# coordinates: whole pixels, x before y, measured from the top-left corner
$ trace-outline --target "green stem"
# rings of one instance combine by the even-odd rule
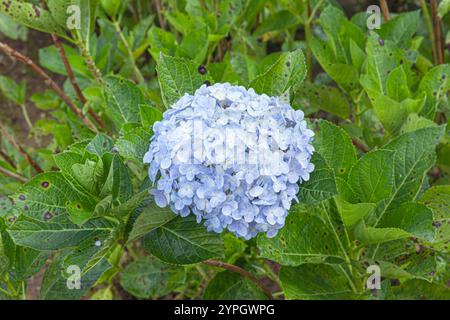
[[[25,281],[22,281],[22,300],[27,300],[26,291]]]
[[[117,33],[118,33],[119,37],[125,48],[126,49],[129,60],[133,68],[133,70],[137,79],[138,83],[143,83],[145,80],[142,74],[136,64],[133,53],[129,45],[127,40],[124,35],[121,29],[118,21],[114,21],[113,24]]]
[[[433,26],[429,12],[427,6],[426,0],[421,0],[421,8],[423,16],[424,21],[430,38],[431,38],[432,44],[432,50],[434,61],[438,60],[437,59],[437,52],[436,52],[434,36]]]
[[[74,35],[75,39],[75,43],[78,48],[79,49],[83,59],[92,75],[93,75],[96,81],[99,85],[102,85],[104,81],[103,80],[102,75],[100,71],[95,64],[95,62],[88,49],[82,40],[77,31]]]
[[[307,21],[307,24],[311,24],[317,12],[317,11],[323,3],[324,1],[325,0],[320,0],[316,5],[311,12],[311,13]]]
[[[305,39],[307,43],[306,56],[307,73],[307,77],[309,81],[312,81],[312,53],[310,47],[310,42],[312,38],[311,22],[309,18],[309,12],[310,10],[309,5],[309,1],[307,0],[303,0],[305,1],[306,9],[306,15],[307,19],[304,26],[305,35]]]
[[[4,281],[9,292],[9,295],[14,299],[19,300],[20,298],[20,294],[15,290],[14,286],[11,282],[8,275],[7,274],[4,278]]]
[[[0,286],[0,292],[1,292],[5,295],[10,296],[8,297],[13,297],[13,295],[9,292],[4,289]]]
[[[341,265],[338,265],[339,269],[340,268],[347,279],[350,286],[353,292],[356,293],[358,292],[354,283],[352,279],[344,269]]]
[[[32,130],[33,126],[31,121],[27,110],[25,104],[21,104],[20,106],[26,123],[30,131]]]
[[[278,276],[270,267],[270,266],[263,262],[263,267],[265,272],[267,276],[279,286],[279,288],[282,288],[281,281]]]

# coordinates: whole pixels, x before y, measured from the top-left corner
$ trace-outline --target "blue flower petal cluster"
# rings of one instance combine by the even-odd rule
[[[292,107],[278,98],[256,94],[254,90],[225,83],[218,83],[211,86],[202,85],[193,95],[186,94],[164,113],[163,120],[155,123],[153,127],[154,132],[149,149],[144,158],[144,163],[149,163],[149,176],[155,187],[150,192],[154,195],[156,204],[161,207],[170,206],[175,213],[183,217],[194,214],[199,224],[203,219],[208,230],[219,233],[227,229],[239,237],[249,239],[264,231],[270,237],[275,236],[278,230],[283,227],[292,201],[297,200],[300,182],[308,180],[315,167],[310,161],[314,149],[311,144],[314,134],[307,127],[303,112]]]

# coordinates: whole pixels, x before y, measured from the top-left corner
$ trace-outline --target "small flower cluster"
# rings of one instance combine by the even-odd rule
[[[296,110],[276,97],[256,94],[253,89],[219,83],[211,86],[202,85],[193,95],[186,94],[164,113],[164,119],[153,126],[154,135],[151,140],[149,151],[145,154],[144,163],[149,163],[149,176],[155,187],[150,191],[155,197],[156,204],[161,207],[169,205],[173,211],[183,217],[194,214],[199,224],[203,219],[208,230],[220,233],[226,228],[237,236],[247,239],[254,237],[260,232],[266,232],[269,237],[275,236],[278,230],[283,227],[289,209],[299,190],[299,183],[308,180],[314,166],[310,161],[314,149],[311,143],[314,133],[308,129],[302,111]]]

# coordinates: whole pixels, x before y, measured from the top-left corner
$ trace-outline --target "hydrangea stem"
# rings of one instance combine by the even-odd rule
[[[36,64],[28,57],[24,55],[7,45],[6,43],[0,42],[0,50],[9,56],[28,66],[35,71],[38,75],[44,79],[45,84],[47,84],[64,102],[83,122],[86,126],[95,132],[99,132],[95,126],[90,119],[83,114],[82,110],[77,107],[74,103],[50,76],[40,67]]]
[[[380,3],[381,9],[384,19],[386,22],[390,20],[390,15],[388,5],[386,0],[380,0]]]
[[[56,47],[58,50],[62,61],[66,70],[67,74],[76,94],[82,105],[85,105],[87,101],[82,92],[77,82],[72,68],[68,60],[63,46],[60,40],[56,35],[52,34],[52,38]],[[91,109],[88,110],[89,115],[93,118],[100,128],[104,129],[105,125],[99,116]]]
[[[11,136],[6,128],[1,124],[0,125],[0,132],[3,138],[5,138],[25,159],[36,171],[38,173],[42,173],[43,171],[42,169],[32,158],[25,150],[22,146],[19,145],[15,139]]]
[[[204,264],[221,268],[237,273],[241,275],[246,278],[247,278],[260,288],[269,299],[273,300],[273,297],[270,289],[263,284],[262,281],[255,276],[251,273],[244,269],[235,265],[230,264],[223,262],[215,260],[207,260],[202,262],[204,263]]]
[[[118,33],[120,39],[124,46],[136,77],[138,83],[143,83],[145,80],[142,74],[136,64],[133,53],[128,42],[123,33],[121,29],[118,21],[114,21],[113,24],[117,33]]]
[[[6,176],[16,180],[22,183],[24,183],[28,181],[29,180],[25,177],[19,174],[6,169],[0,166],[0,173],[1,173]]]

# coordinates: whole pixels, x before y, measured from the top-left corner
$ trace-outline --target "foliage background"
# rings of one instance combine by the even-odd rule
[[[214,0],[123,1],[67,0],[29,1],[1,0],[0,5],[1,126],[0,165],[0,299],[267,299],[449,299],[450,189],[450,147],[447,126],[449,115],[449,1],[398,1],[389,4],[380,30],[367,31],[366,7],[379,2],[316,0]],[[283,230],[273,240],[262,236],[247,242],[228,234],[209,234],[191,218],[177,218],[169,210],[157,208],[148,194],[149,184],[142,158],[151,136],[151,125],[185,92],[193,93],[203,82],[229,82],[255,88],[256,92],[282,96],[304,111],[316,133],[316,170],[308,183],[301,184],[300,203],[293,208]],[[367,265],[380,265],[382,276],[381,291],[366,290]],[[70,291],[66,285],[69,265],[78,265],[82,271],[82,289]],[[66,27],[68,5],[81,6],[81,29],[69,31]]]

